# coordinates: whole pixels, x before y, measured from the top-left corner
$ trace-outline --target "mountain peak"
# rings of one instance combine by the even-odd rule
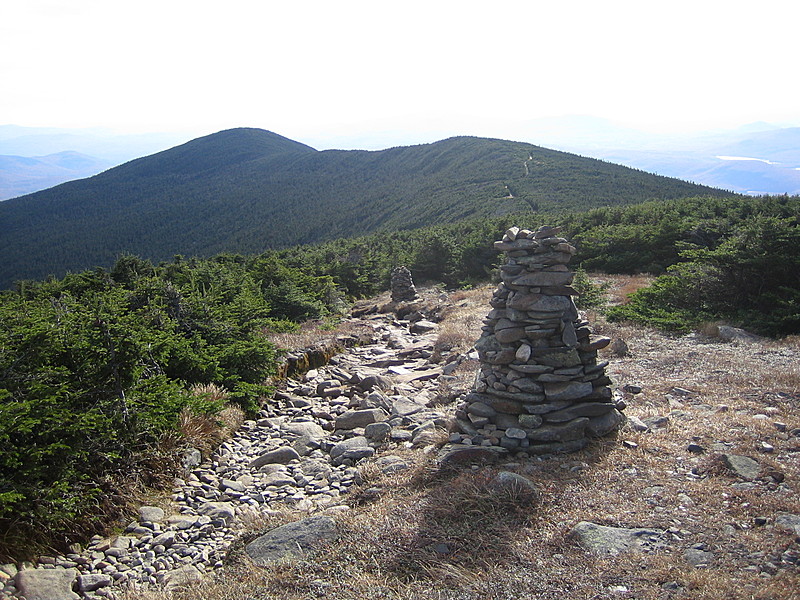
[[[217,169],[281,154],[317,152],[314,148],[263,129],[242,127],[225,130],[195,139],[170,149],[128,163],[122,167],[131,170],[137,175],[146,175],[155,169],[162,175],[165,171],[174,174],[193,174],[212,169]]]

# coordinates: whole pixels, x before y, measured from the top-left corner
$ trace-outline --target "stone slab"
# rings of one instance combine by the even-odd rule
[[[256,566],[267,566],[277,561],[301,557],[318,548],[325,542],[335,539],[337,535],[337,522],[329,516],[322,515],[311,517],[287,524],[272,530],[256,539],[245,546],[245,552]]]
[[[594,554],[601,555],[615,555],[626,552],[636,553],[653,552],[665,546],[664,538],[665,532],[657,529],[635,528],[623,528],[600,525],[590,522],[582,521],[571,530],[570,537],[574,538],[586,549]]]

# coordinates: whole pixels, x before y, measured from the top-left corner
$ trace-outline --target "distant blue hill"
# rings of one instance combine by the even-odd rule
[[[67,151],[45,156],[31,157],[0,155],[0,200],[5,200],[55,186],[68,181],[92,176],[113,166],[112,162],[76,152]]]

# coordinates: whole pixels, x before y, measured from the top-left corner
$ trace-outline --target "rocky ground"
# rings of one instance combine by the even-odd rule
[[[606,324],[599,315],[589,315],[597,331],[616,340],[605,353],[617,397],[626,403],[627,425],[616,435],[595,442],[579,453],[552,456],[498,455],[452,431],[452,416],[471,384],[478,363],[471,349],[487,311],[490,288],[444,295],[436,289],[424,290],[422,302],[380,307],[388,298],[358,306],[351,327],[359,327],[366,343],[335,356],[329,364],[290,379],[256,420],[248,421],[207,460],[191,466],[168,499],[145,506],[120,535],[98,539],[68,555],[41,558],[38,565],[0,566],[4,597],[51,598],[105,597],[156,598],[167,595],[190,598],[563,598],[800,598],[800,464],[800,352],[797,342],[728,341],[696,334],[673,339],[651,331]]]

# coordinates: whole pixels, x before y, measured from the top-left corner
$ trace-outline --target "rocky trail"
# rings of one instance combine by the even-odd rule
[[[456,331],[465,339],[476,341],[491,291],[447,296],[425,289],[422,300],[394,304],[394,312],[380,312],[380,302],[357,306],[350,323],[367,333],[323,366],[289,378],[255,420],[245,422],[208,460],[190,462],[168,501],[140,508],[138,516],[118,535],[98,539],[65,555],[39,558],[38,564],[0,565],[1,599],[54,599],[200,597],[221,600],[283,598],[563,598],[708,599],[717,598],[800,599],[800,347],[754,339],[726,342],[698,334],[677,338],[600,321],[598,332],[615,340],[604,352],[615,399],[626,404],[627,423],[617,435],[575,453],[539,456],[506,453],[489,439],[457,433],[456,418],[480,364],[471,345],[441,342]],[[421,464],[460,464],[454,480],[436,474],[418,483]],[[472,495],[487,493],[486,519],[464,495],[465,484]]]
[[[255,520],[287,507],[306,513],[335,513],[348,489],[361,481],[356,463],[388,447],[419,447],[431,444],[448,425],[447,413],[430,407],[440,381],[457,379],[446,374],[469,357],[456,354],[445,366],[429,363],[436,339],[436,323],[424,320],[418,312],[413,322],[396,320],[391,314],[363,318],[372,331],[368,344],[352,347],[332,358],[327,366],[305,372],[300,382],[289,378],[256,420],[248,421],[206,461],[200,462],[199,451],[187,453],[187,476],[176,481],[169,510],[147,505],[139,509],[139,519],[131,523],[120,536],[93,539],[86,549],[61,556],[39,558],[37,567],[19,571],[12,565],[0,566],[0,578],[5,584],[0,598],[78,598],[113,597],[119,589],[162,587],[170,591],[201,579],[205,573],[222,566],[227,549]],[[402,458],[383,452],[376,462],[387,473],[409,467]],[[253,549],[251,558],[258,563],[267,562],[266,553]],[[284,554],[273,549],[275,557]]]

